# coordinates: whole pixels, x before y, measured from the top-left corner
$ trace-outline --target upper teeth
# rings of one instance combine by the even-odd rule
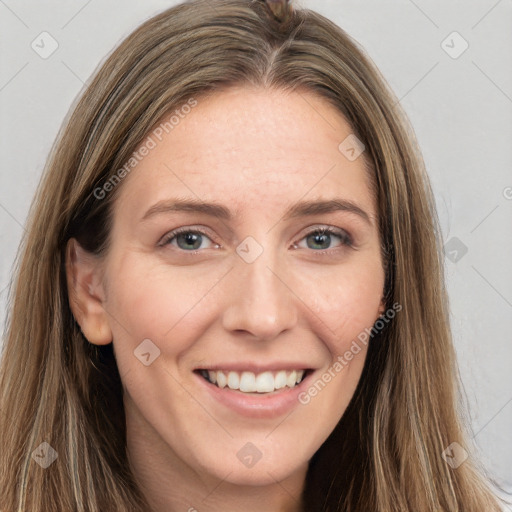
[[[304,370],[283,371],[278,371],[274,373],[267,371],[257,374],[247,371],[240,372],[230,371],[211,371],[203,370],[201,374],[212,383],[221,388],[228,386],[230,389],[237,390],[244,392],[258,392],[263,393],[268,392],[272,392],[287,386],[291,388],[300,383],[305,372]]]

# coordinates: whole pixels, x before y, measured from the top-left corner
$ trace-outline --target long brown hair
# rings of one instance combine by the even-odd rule
[[[127,462],[122,383],[110,345],[100,347],[87,342],[70,310],[65,275],[65,245],[74,236],[84,248],[100,257],[108,251],[112,208],[123,181],[99,198],[97,193],[127,161],[158,121],[190,100],[236,85],[311,91],[325,98],[345,117],[366,149],[364,154],[376,187],[380,231],[387,265],[386,296],[389,305],[399,302],[403,310],[370,342],[365,367],[353,399],[335,430],[311,459],[302,499],[304,510],[315,512],[435,512],[441,511],[492,512],[501,508],[472,456],[455,470],[446,463],[441,454],[454,441],[471,453],[461,407],[440,248],[440,235],[430,186],[412,132],[395,97],[368,57],[342,29],[312,10],[287,8],[286,16],[277,8],[272,16],[263,2],[255,0],[192,0],[162,12],[139,27],[107,59],[72,110],[53,147],[29,215],[26,232],[19,251],[9,299],[10,304],[0,371],[0,508],[8,512],[91,511],[145,511],[150,510]],[[48,454],[45,442],[54,449],[58,459],[45,470],[37,462],[38,450]]]

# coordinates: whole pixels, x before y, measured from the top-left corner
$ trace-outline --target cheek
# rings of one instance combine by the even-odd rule
[[[369,262],[365,264],[334,268],[324,269],[312,277],[304,273],[297,273],[296,284],[297,293],[307,305],[311,313],[311,317],[316,316],[326,328],[327,333],[324,339],[329,341],[333,347],[341,349],[367,327],[371,327],[379,315],[379,309],[381,305],[384,282],[384,272],[378,263]]]
[[[222,269],[208,271],[195,269],[191,266],[173,270],[164,265],[147,264],[143,258],[134,255],[119,260],[119,264],[111,266],[107,309],[111,322],[115,348],[118,355],[129,351],[133,352],[143,340],[149,339],[161,349],[177,354],[186,349],[191,345],[201,329],[207,324],[212,313],[213,304],[205,298],[219,281],[223,273]]]
[[[312,408],[312,417],[319,417],[324,419],[329,427],[325,431],[327,436],[343,414],[351,399],[359,381],[365,362],[372,327],[379,316],[384,280],[383,269],[377,265],[369,264],[345,269],[339,268],[323,275],[323,280],[328,286],[311,286],[312,280],[303,276],[300,280],[300,288],[310,290],[309,296],[304,294],[311,311],[309,317],[312,324],[314,317],[321,321],[316,324],[326,326],[317,330],[330,356],[330,360],[299,398],[300,402]]]

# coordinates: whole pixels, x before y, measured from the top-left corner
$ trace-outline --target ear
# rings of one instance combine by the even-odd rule
[[[71,238],[67,243],[65,263],[67,285],[70,307],[75,318],[87,340],[91,343],[98,345],[106,345],[112,341],[112,334],[104,304],[105,298],[100,262],[96,256],[83,249],[75,239]]]

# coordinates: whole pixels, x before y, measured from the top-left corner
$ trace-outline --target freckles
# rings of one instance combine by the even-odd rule
[[[323,324],[328,326],[330,331],[325,334],[330,341],[335,352],[343,351],[364,329],[372,326],[377,314],[378,306],[380,302],[380,294],[375,285],[371,283],[362,286],[348,281],[346,286],[339,286],[325,294],[318,293],[308,301],[316,316],[322,320]]]
[[[317,317],[311,321],[320,320],[328,338],[335,337],[337,345],[339,339],[343,340],[353,332],[357,332],[365,327],[367,323],[373,321],[374,305],[377,301],[376,287],[367,281],[361,284],[356,273],[350,275],[348,270],[340,270],[336,273],[333,273],[331,277],[325,276],[319,281],[315,279],[301,279],[300,284],[297,288],[298,295],[308,307],[306,311]]]

